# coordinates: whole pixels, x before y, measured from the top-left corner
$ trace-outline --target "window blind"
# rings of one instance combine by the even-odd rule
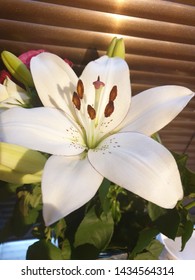
[[[112,37],[116,35],[124,37],[126,48],[126,59],[130,69],[133,95],[145,89],[161,85],[170,84],[183,85],[195,91],[195,0],[189,0],[168,1],[160,0],[75,0],[42,0],[38,1],[22,0],[1,0],[0,5],[0,51],[7,49],[17,55],[30,49],[45,49],[73,61],[75,71],[79,74],[88,62],[105,53],[107,47]],[[195,99],[193,99],[185,109],[173,122],[163,129],[160,133],[163,142],[166,147],[180,153],[189,153],[188,166],[195,171]]]

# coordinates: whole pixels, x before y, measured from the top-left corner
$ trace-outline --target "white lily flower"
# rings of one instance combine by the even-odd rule
[[[31,71],[37,91],[42,102],[45,107],[29,109],[19,108],[13,108],[1,114],[1,126],[0,133],[3,141],[25,146],[29,148],[52,154],[45,164],[42,181],[43,205],[43,214],[46,225],[49,225],[85,204],[95,195],[104,177],[126,189],[164,208],[173,208],[182,197],[183,193],[180,177],[175,160],[166,148],[148,137],[169,123],[184,107],[194,95],[189,89],[177,86],[164,86],[145,91],[131,99],[131,93],[128,66],[125,61],[119,58],[110,58],[104,56],[88,64],[79,79],[68,64],[54,54],[42,53],[31,60]]]
[[[12,80],[7,77],[6,78],[3,84],[4,85],[0,84],[0,112],[13,107],[20,106],[26,107],[26,106],[29,102],[30,99],[25,90],[23,89],[19,86],[15,84]]]

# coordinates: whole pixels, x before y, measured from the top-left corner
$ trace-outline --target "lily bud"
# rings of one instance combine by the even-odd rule
[[[10,183],[21,184],[26,184],[40,182],[44,166],[46,162],[47,158],[39,152],[35,151],[19,146],[0,142],[0,180],[5,181]]]
[[[15,79],[22,83],[26,86],[31,87],[35,86],[34,85],[31,73],[30,72],[24,63],[17,57],[13,54],[7,51],[3,51],[1,54],[1,59],[2,57],[3,62],[8,70]]]
[[[113,38],[110,43],[108,47],[107,51],[106,55],[107,53],[107,56],[112,57],[113,56],[113,52],[117,41],[117,37],[113,37]]]
[[[117,37],[114,37],[109,45],[109,46],[107,50],[107,55],[110,57],[119,57],[123,59],[125,59],[125,46],[123,38],[117,39]]]

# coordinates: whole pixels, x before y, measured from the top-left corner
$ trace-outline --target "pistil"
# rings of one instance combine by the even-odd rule
[[[73,93],[72,101],[76,109],[77,113],[78,121],[83,129],[84,127],[83,133],[84,131],[86,144],[90,148],[95,148],[97,144],[97,139],[100,132],[99,124],[103,123],[105,118],[110,117],[114,111],[115,107],[114,106],[114,102],[117,96],[117,87],[115,84],[112,88],[108,97],[107,103],[103,109],[101,104],[105,104],[105,96],[101,96],[104,94],[103,90],[105,86],[105,83],[101,81],[99,75],[97,79],[93,84],[95,91],[94,100],[93,104],[86,104],[84,100],[84,87],[83,83],[81,79],[78,80],[76,92]],[[104,111],[101,110],[104,109]]]

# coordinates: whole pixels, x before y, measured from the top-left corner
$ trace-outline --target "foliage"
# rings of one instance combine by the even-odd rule
[[[6,225],[0,232],[0,241],[4,243],[9,236],[23,237],[30,229],[33,236],[39,240],[29,247],[27,254],[27,259],[97,259],[102,252],[108,253],[113,252],[126,252],[128,259],[158,259],[163,247],[156,237],[160,232],[172,239],[180,235],[182,242],[182,246],[181,250],[183,250],[193,231],[194,221],[189,207],[192,203],[186,205],[186,201],[194,197],[195,189],[195,174],[186,167],[186,157],[174,154],[182,175],[182,179],[185,192],[185,198],[177,204],[176,208],[168,210],[146,201],[139,197],[111,183],[107,180],[104,180],[96,196],[87,204],[56,223],[49,227],[45,227],[43,221],[41,211],[42,206],[41,201],[41,190],[39,184],[18,186],[2,182],[0,191],[2,200],[6,199],[15,194],[16,201],[12,216]]]

